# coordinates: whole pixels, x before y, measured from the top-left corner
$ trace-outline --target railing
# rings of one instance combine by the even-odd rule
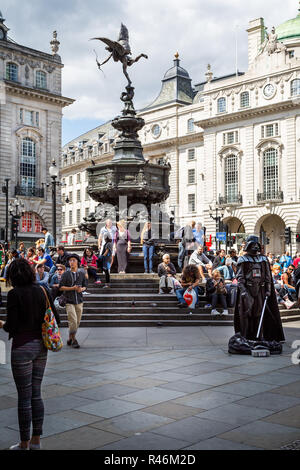
[[[239,192],[238,194],[224,196],[220,196],[219,194],[218,204],[221,205],[237,205],[242,204],[243,201],[242,196]]]
[[[16,186],[15,187],[15,196],[20,195],[20,196],[35,197],[44,198],[44,188],[40,188],[23,186],[18,185]]]
[[[279,190],[272,190],[260,193],[257,193],[257,202],[264,202],[271,201],[282,202],[284,198],[283,191]]]

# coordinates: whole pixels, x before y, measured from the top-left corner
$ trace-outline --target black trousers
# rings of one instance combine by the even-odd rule
[[[224,309],[227,309],[226,295],[222,294],[214,293],[212,294],[211,295],[211,301],[212,309],[215,309],[217,304],[220,303]]]

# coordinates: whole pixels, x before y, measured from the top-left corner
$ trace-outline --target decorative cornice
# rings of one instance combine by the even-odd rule
[[[223,115],[220,115],[206,119],[195,121],[194,124],[199,127],[204,128],[215,127],[221,124],[243,120],[245,120],[257,116],[264,115],[280,111],[283,111],[297,107],[300,107],[300,100],[289,100],[283,102],[271,104],[264,106],[253,108],[248,108],[245,110],[227,114]]]
[[[60,105],[63,107],[67,106],[73,103],[75,100],[73,99],[54,94],[46,91],[42,91],[27,87],[21,85],[4,79],[6,93],[9,92],[14,94],[27,96],[32,98],[55,103]]]

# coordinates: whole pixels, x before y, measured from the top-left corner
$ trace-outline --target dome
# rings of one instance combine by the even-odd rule
[[[163,80],[167,80],[176,77],[182,77],[190,79],[188,72],[179,65],[180,64],[179,55],[177,52],[175,55],[174,66],[167,71],[164,76]]]
[[[280,25],[276,28],[276,33],[279,41],[281,41],[287,39],[296,38],[300,38],[300,9],[299,12],[296,18],[287,21]]]

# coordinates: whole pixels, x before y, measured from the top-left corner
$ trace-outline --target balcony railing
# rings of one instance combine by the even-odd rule
[[[218,204],[221,205],[225,206],[234,205],[238,205],[242,204],[243,201],[242,196],[239,192],[238,194],[229,195],[225,196],[220,196],[219,194]]]
[[[23,186],[18,185],[16,186],[15,187],[15,196],[20,195],[20,196],[33,197],[44,198],[44,188],[40,188]]]
[[[270,201],[278,202],[282,202],[284,198],[283,191],[279,190],[272,190],[260,193],[257,193],[257,201],[258,203],[262,203]]]

